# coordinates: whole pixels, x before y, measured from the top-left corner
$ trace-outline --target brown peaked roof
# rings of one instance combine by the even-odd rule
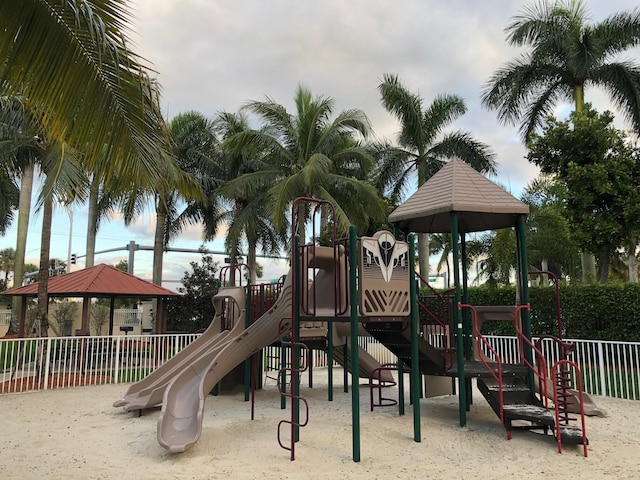
[[[180,294],[146,281],[105,264],[100,264],[95,266],[60,276],[51,278],[48,283],[48,290],[49,296],[62,297],[113,297],[117,296],[138,297],[167,297],[176,296]],[[32,284],[12,289],[1,293],[2,295],[23,296],[36,296],[38,287],[37,283]]]
[[[453,159],[425,183],[389,216],[389,221],[398,224],[401,229],[419,233],[451,233],[451,212],[457,212],[460,233],[490,230],[516,226],[517,216],[529,214],[529,207],[488,179],[461,160]]]

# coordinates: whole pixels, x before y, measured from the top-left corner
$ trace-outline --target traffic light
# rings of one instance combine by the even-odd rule
[[[75,253],[71,255],[70,263],[73,265],[77,264],[76,263],[76,258],[77,258]]]

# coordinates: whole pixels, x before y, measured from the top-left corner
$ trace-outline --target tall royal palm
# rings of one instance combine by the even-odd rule
[[[510,62],[493,74],[485,88],[482,99],[485,106],[497,111],[499,119],[506,124],[519,124],[523,139],[528,140],[557,103],[563,101],[573,102],[576,111],[582,111],[584,103],[584,91],[586,87],[599,87],[605,90],[613,101],[632,124],[636,132],[640,132],[640,64],[618,58],[620,54],[640,43],[640,11],[616,13],[597,24],[587,24],[588,16],[581,0],[562,0],[552,4],[542,1],[525,9],[506,29],[509,45],[530,47],[530,51]]]
[[[259,117],[265,127],[260,130],[247,130],[234,135],[225,142],[226,147],[235,150],[252,146],[253,151],[260,152],[265,163],[264,168],[248,173],[229,183],[224,189],[225,193],[252,192],[267,187],[267,203],[276,231],[286,223],[290,205],[297,197],[310,197],[331,202],[335,205],[337,226],[344,232],[350,223],[365,229],[369,218],[383,215],[384,209],[382,201],[374,187],[364,179],[368,170],[372,168],[373,159],[368,150],[358,142],[368,137],[370,130],[369,121],[362,111],[355,109],[342,111],[332,120],[334,100],[323,96],[313,97],[309,89],[299,86],[295,95],[296,114],[292,115],[281,105],[270,99],[263,102],[256,101],[248,104],[246,109]],[[302,203],[297,213],[301,226],[308,215]],[[297,232],[302,242],[306,239],[302,229]]]
[[[510,62],[493,74],[488,83],[483,94],[484,105],[497,111],[499,119],[506,124],[519,124],[523,140],[527,141],[559,101],[572,101],[576,112],[583,110],[585,88],[590,86],[604,89],[636,131],[640,133],[640,64],[618,58],[621,53],[640,43],[640,11],[616,13],[597,24],[587,24],[587,13],[581,0],[564,0],[550,4],[542,1],[525,9],[506,29],[508,42],[512,45],[530,47],[530,51]],[[583,280],[595,279],[595,263],[592,255],[582,254]]]
[[[413,178],[411,173],[417,173],[417,187],[421,186],[443,166],[447,160],[456,157],[464,161],[480,172],[487,173],[494,173],[495,169],[494,155],[486,145],[474,139],[469,132],[462,131],[444,132],[447,127],[466,112],[464,101],[456,95],[439,95],[428,107],[424,105],[423,99],[403,86],[396,75],[385,74],[379,88],[383,106],[399,120],[401,128],[397,140],[397,147],[388,147],[383,155],[379,175],[380,189],[385,190],[391,189],[397,194],[408,188]],[[424,279],[428,278],[429,268],[429,236],[420,233],[418,246],[420,271]]]

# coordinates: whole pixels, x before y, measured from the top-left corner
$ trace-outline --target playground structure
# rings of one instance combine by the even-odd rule
[[[327,202],[304,198],[295,201],[292,208],[292,267],[273,306],[252,324],[245,303],[244,287],[225,287],[213,298],[216,315],[210,327],[197,341],[139,383],[132,385],[123,398],[113,404],[131,411],[163,404],[158,424],[158,442],[172,452],[182,452],[195,443],[201,433],[204,404],[208,395],[227,373],[268,345],[280,341],[291,349],[291,365],[282,365],[279,377],[291,380],[279,382],[282,395],[290,398],[291,416],[278,424],[278,442],[295,458],[295,445],[310,413],[300,414],[300,409],[309,407],[301,394],[299,374],[306,369],[300,352],[309,344],[326,348],[329,360],[329,401],[333,395],[332,363],[339,359],[352,373],[352,403],[353,461],[360,462],[359,397],[359,376],[381,370],[364,355],[357,342],[358,335],[366,331],[398,357],[399,392],[403,391],[404,368],[410,371],[414,442],[421,442],[420,411],[421,376],[450,383],[454,378],[459,399],[460,426],[464,426],[472,404],[472,379],[505,428],[509,440],[514,430],[542,430],[555,436],[559,453],[565,444],[580,444],[587,456],[584,403],[580,373],[559,336],[561,357],[552,364],[532,341],[529,312],[524,223],[528,208],[460,161],[451,161],[389,217],[399,230],[415,232],[445,232],[452,233],[455,287],[451,300],[439,297],[442,307],[436,312],[418,302],[413,237],[404,242],[387,230],[359,239],[351,226],[348,239],[336,239],[335,220],[329,246],[316,245],[315,221],[310,242],[300,246],[296,234],[304,229],[304,219],[298,217],[302,205],[313,205],[311,216],[334,207]],[[475,306],[468,304],[466,275],[460,275],[461,253],[464,258],[466,232],[516,227],[519,267],[518,275],[519,303],[512,306]],[[518,338],[518,350],[515,358],[501,358],[481,334],[481,323],[487,320],[506,320],[514,323]],[[437,196],[425,201],[425,191],[445,192],[445,200]],[[285,445],[281,428],[290,427],[290,443]],[[456,188],[461,184],[468,186],[461,200]],[[228,318],[235,319],[230,330],[221,327]],[[426,206],[431,211],[415,213]],[[424,321],[419,321],[419,312],[423,312]],[[428,397],[430,382],[425,382]]]

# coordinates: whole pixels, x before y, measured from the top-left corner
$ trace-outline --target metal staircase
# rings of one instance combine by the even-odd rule
[[[507,438],[511,440],[513,430],[541,430],[546,434],[550,431],[554,433],[561,453],[562,444],[583,445],[586,457],[588,441],[585,434],[584,413],[572,414],[569,407],[573,400],[582,406],[580,374],[575,363],[563,359],[549,367],[542,351],[527,338],[519,327],[518,320],[522,310],[529,309],[528,304],[510,310],[518,336],[518,358],[506,363],[480,332],[476,307],[461,303],[458,308],[470,310],[473,328],[474,358],[464,362],[465,378],[476,378],[478,388],[506,429]],[[365,329],[375,338],[382,343],[409,368],[411,364],[411,336],[407,322],[376,322],[364,322]],[[419,366],[421,374],[456,377],[458,373],[454,350],[446,346],[455,344],[452,339],[446,340],[444,348],[435,347],[428,342],[428,335],[418,337]],[[574,384],[574,378],[578,379],[577,390]]]

